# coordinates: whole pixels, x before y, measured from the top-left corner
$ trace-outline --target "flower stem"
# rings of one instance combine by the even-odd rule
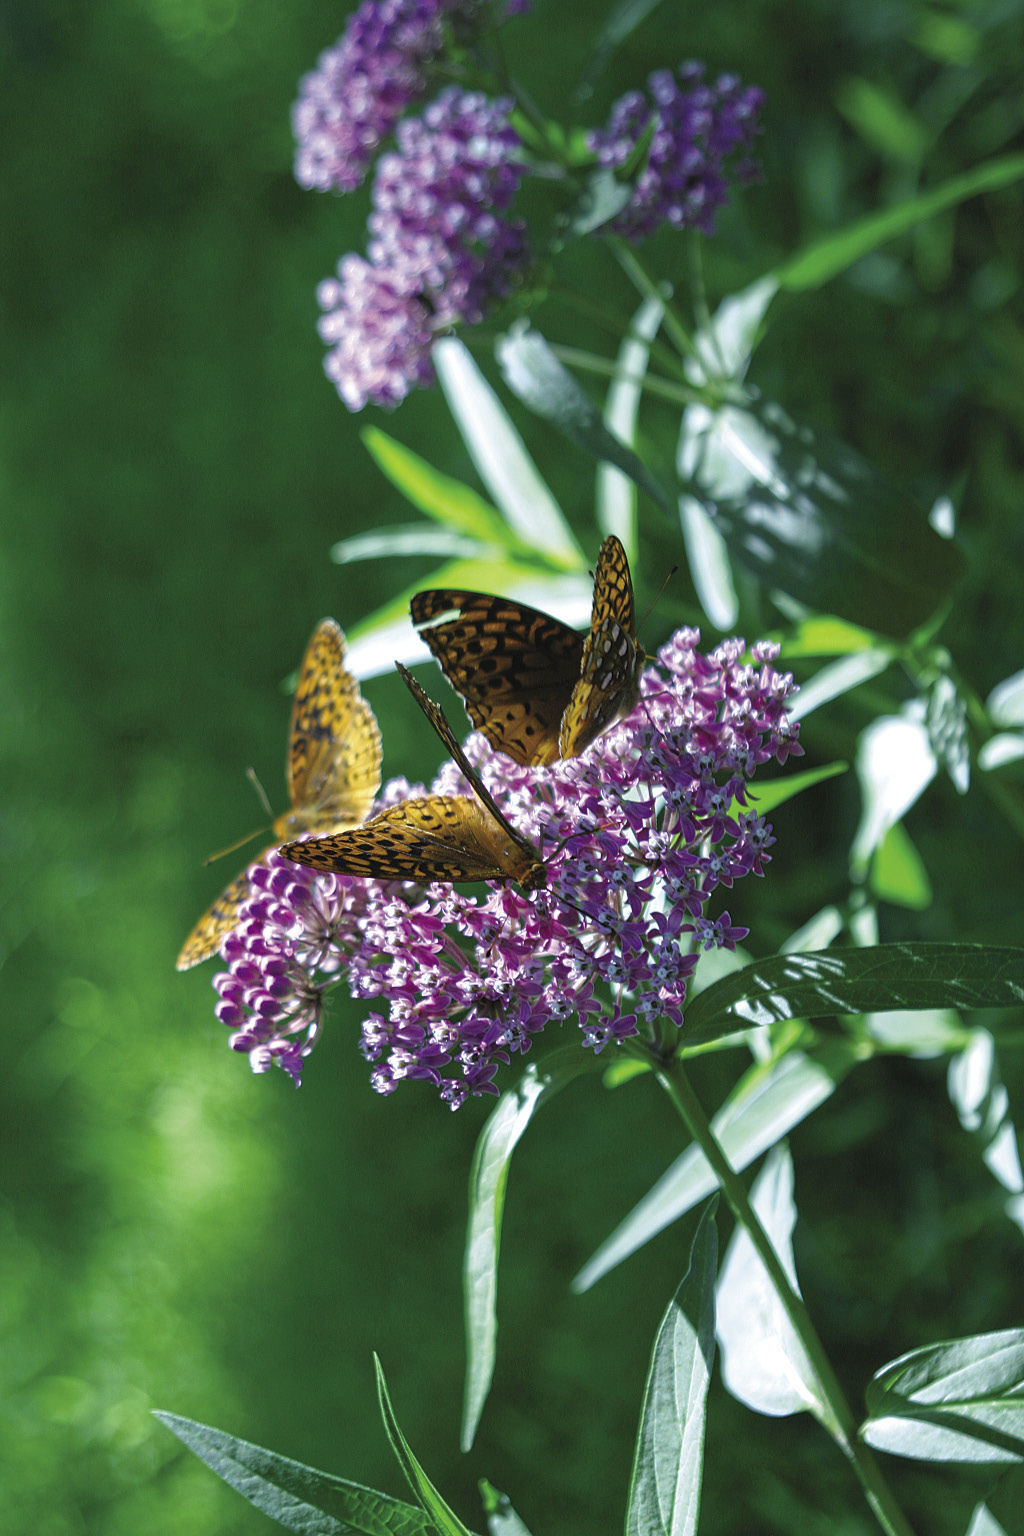
[[[620,235],[607,234],[604,238],[626,275],[644,298],[655,297],[665,304],[664,327],[683,357],[695,356],[695,344],[672,303],[666,302],[663,287],[651,277],[638,259],[633,249]]]
[[[821,1422],[851,1462],[870,1506],[886,1536],[912,1536],[911,1528],[894,1498],[869,1447],[858,1438],[856,1421],[801,1297],[791,1284],[777,1253],[749,1201],[743,1182],[734,1171],[716,1137],[679,1058],[656,1063],[655,1073],[697,1145],[702,1149],[734,1214],[747,1233],[765,1269],[813,1369],[827,1407],[827,1414],[820,1414]]]

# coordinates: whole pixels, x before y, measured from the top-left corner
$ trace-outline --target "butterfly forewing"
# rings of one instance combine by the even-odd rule
[[[321,621],[308,645],[301,667],[292,711],[287,768],[290,809],[274,821],[273,832],[280,842],[303,831],[330,830],[358,826],[366,817],[380,784],[381,747],[379,731],[373,712],[360,694],[358,683],[344,667],[345,643],[341,628],[332,619]],[[245,870],[224,890],[195,926],[178,956],[177,969],[186,970],[215,954],[225,936],[236,924],[238,911],[251,891]],[[273,849],[267,848],[258,857],[263,859]]]
[[[635,634],[634,596],[627,557],[619,539],[609,536],[602,545],[597,566],[590,633],[585,640],[579,676],[563,714],[559,736],[559,757],[570,758],[578,755],[619,717],[628,713],[637,701],[645,654]]]
[[[583,636],[556,619],[510,599],[454,589],[436,589],[415,594],[410,605],[411,616],[429,646],[452,685],[463,698],[472,721],[493,746],[524,766],[553,761],[557,756],[559,726],[567,700],[578,677],[583,650]],[[431,624],[443,614],[458,615]]]
[[[429,796],[401,801],[354,830],[286,845],[280,852],[294,861],[321,870],[383,880],[442,881],[511,880],[527,891],[545,884],[546,870],[533,845],[511,825],[461,748],[441,708],[430,700],[405,668],[398,663],[399,672],[473,790],[473,796]]]

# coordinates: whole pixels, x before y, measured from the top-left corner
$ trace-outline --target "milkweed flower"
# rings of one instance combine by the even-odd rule
[[[327,993],[341,983],[367,1008],[360,1038],[375,1090],[388,1095],[405,1079],[429,1081],[453,1110],[473,1095],[497,1093],[494,1077],[545,1028],[576,1026],[583,1046],[598,1051],[638,1034],[653,1042],[658,1028],[683,1026],[687,988],[701,949],[733,946],[747,935],[724,911],[712,919],[706,910],[719,887],[764,870],[773,840],[770,825],[747,804],[746,784],[760,766],[802,751],[785,709],[793,678],[774,669],[777,646],[727,641],[705,656],[697,648],[699,632],[681,629],[644,674],[638,706],[576,758],[537,768],[520,767],[473,734],[465,750],[506,815],[539,849],[546,862],[547,887],[526,892],[494,884],[482,898],[438,881],[426,886],[317,873],[273,854],[249,872],[253,890],[221,952],[229,968],[214,978],[218,1016],[257,1072],[278,1064],[296,1080],[321,1030]],[[433,787],[438,794],[466,792],[459,769],[448,762]],[[387,786],[381,804],[392,804],[414,792],[404,780]]]
[[[450,87],[415,118],[406,118],[398,125],[395,150],[380,157],[374,179],[368,260],[349,254],[339,263],[337,276],[319,285],[320,335],[330,348],[323,365],[346,405],[356,411],[369,401],[388,408],[397,404],[411,388],[434,381],[430,350],[435,336],[457,323],[477,324],[520,278],[529,260],[523,224],[507,216],[522,176],[521,141],[509,121],[512,102]]]
[[[424,98],[434,66],[444,61],[450,42],[467,43],[486,26],[523,8],[518,4],[489,4],[484,0],[363,0],[336,44],[321,54],[316,68],[301,79],[298,98],[291,112],[296,148],[294,174],[301,187],[323,191],[349,192],[360,185],[376,152],[407,107]]]
[[[690,62],[673,71],[660,70],[648,76],[649,98],[639,91],[628,92],[614,104],[606,129],[589,132],[586,143],[602,166],[618,170],[628,162],[653,121],[653,135],[635,181],[631,199],[609,224],[614,230],[636,243],[663,225],[714,234],[714,214],[728,199],[730,178],[740,184],[755,180],[760,172],[750,150],[759,131],[763,94],[758,87],[744,87],[735,75],[723,75],[712,85],[704,83],[704,66]]]

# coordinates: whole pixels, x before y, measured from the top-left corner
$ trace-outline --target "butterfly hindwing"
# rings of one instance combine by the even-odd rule
[[[356,826],[365,820],[380,784],[381,746],[379,730],[371,708],[361,696],[357,681],[344,667],[345,647],[343,632],[333,619],[325,619],[316,628],[301,664],[291,718],[287,772],[290,809],[274,821],[273,832],[279,843],[306,830],[330,830]],[[217,952],[224,937],[236,925],[238,910],[249,896],[250,888],[246,869],[229,884],[194,927],[177,958],[178,970],[190,969]],[[259,854],[262,860],[274,845]]]
[[[636,702],[644,654],[636,639],[633,589],[626,555],[620,540],[610,535],[602,544],[597,565],[590,632],[583,636],[554,618],[510,599],[455,589],[434,589],[415,594],[410,605],[411,617],[451,683],[462,696],[473,723],[494,747],[523,765],[542,765],[578,755],[605,729]]]

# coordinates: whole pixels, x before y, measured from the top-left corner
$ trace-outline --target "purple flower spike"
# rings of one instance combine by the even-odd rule
[[[599,1052],[639,1034],[654,1044],[683,1023],[688,985],[701,950],[734,946],[747,935],[726,910],[706,911],[717,889],[764,870],[772,841],[770,825],[745,803],[745,785],[763,763],[800,753],[797,728],[784,713],[793,678],[774,669],[777,647],[760,643],[747,655],[742,641],[726,641],[708,656],[697,651],[699,633],[684,629],[671,639],[643,678],[639,704],[578,757],[539,768],[519,767],[473,734],[466,749],[504,812],[546,858],[547,886],[526,894],[505,884],[474,895],[439,882],[424,887],[318,874],[273,854],[250,872],[252,893],[221,949],[229,969],[216,977],[217,1015],[258,1073],[278,1065],[296,1081],[321,1029],[327,990],[343,979],[352,997],[367,1004],[360,1043],[376,1092],[389,1095],[405,1080],[429,1081],[452,1110],[470,1097],[496,1094],[498,1072],[554,1024],[578,1028],[582,1046]],[[448,762],[433,786],[435,793],[462,793],[457,767]],[[396,780],[381,793],[386,804],[419,792]]]
[[[729,178],[742,185],[756,179],[760,171],[750,152],[759,128],[764,95],[757,87],[743,87],[735,76],[722,75],[713,86],[704,84],[704,66],[689,62],[675,72],[660,70],[649,77],[650,100],[638,91],[628,93],[614,105],[606,129],[590,131],[586,142],[601,166],[616,169],[627,163],[653,119],[655,125],[645,164],[637,176],[631,200],[611,222],[610,228],[637,243],[665,223],[677,229],[695,228],[709,235],[714,233],[714,215],[728,198]]]
[[[350,411],[370,403],[393,408],[412,388],[434,382],[430,351],[434,336],[457,323],[477,324],[518,280],[528,259],[523,225],[505,216],[524,172],[518,158],[522,145],[508,119],[512,104],[449,88],[420,117],[399,124],[396,150],[380,158],[374,184],[368,261],[350,254],[339,263],[338,277],[320,284],[320,336],[330,347],[324,368]]]
[[[372,158],[406,108],[424,97],[432,66],[444,59],[450,33],[459,42],[468,42],[492,16],[502,17],[503,7],[474,0],[363,0],[337,44],[320,55],[316,69],[300,81],[300,94],[291,114],[296,145],[295,176],[301,187],[323,191],[351,191],[361,184]],[[522,7],[509,5],[503,12],[510,15]]]

